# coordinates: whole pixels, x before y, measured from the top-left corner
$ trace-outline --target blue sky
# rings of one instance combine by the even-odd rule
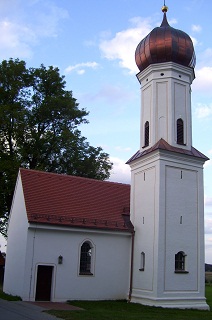
[[[61,74],[66,76],[67,90],[73,90],[73,95],[78,101],[80,107],[85,107],[90,113],[88,119],[90,123],[81,127],[82,134],[87,137],[90,144],[94,146],[102,146],[104,150],[109,153],[114,166],[111,176],[112,181],[130,183],[130,172],[128,166],[124,164],[139,148],[140,104],[140,86],[135,75],[138,71],[134,59],[134,53],[137,45],[155,26],[159,26],[162,20],[161,8],[164,0],[151,0],[147,1],[135,0],[30,0],[0,0],[0,61],[11,57],[25,60],[28,67],[38,67],[42,62],[46,67],[51,65],[59,67]],[[212,1],[206,0],[166,0],[166,4],[169,8],[167,15],[170,25],[184,31],[190,35],[194,43],[197,59],[195,71],[196,77],[192,86],[193,144],[193,146],[212,159],[212,35],[211,13],[212,9]],[[205,218],[206,248],[206,263],[212,263],[212,161],[208,161],[205,166]],[[4,251],[4,244],[0,237],[1,250]]]

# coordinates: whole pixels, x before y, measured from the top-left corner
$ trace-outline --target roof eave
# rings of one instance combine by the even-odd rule
[[[155,145],[143,151],[138,150],[126,163],[127,164],[129,164],[138,159],[145,156],[150,154],[156,151],[164,151],[169,153],[169,152],[186,156],[196,158],[203,161],[204,162],[208,160],[209,160],[209,158],[193,147],[191,147],[191,150],[189,150],[177,147],[174,147],[168,144],[165,140],[161,139],[160,139]]]
[[[131,227],[120,228],[120,227],[115,228],[107,227],[108,226],[102,227],[94,226],[78,225],[72,224],[72,225],[57,223],[56,221],[55,223],[34,221],[29,221],[29,228],[39,228],[39,226],[48,227],[48,228],[53,227],[58,227],[63,229],[65,228],[77,230],[75,229],[81,229],[85,230],[86,229],[91,231],[92,230],[96,231],[96,230],[106,232],[128,233],[132,233],[134,232],[134,228],[133,226]]]

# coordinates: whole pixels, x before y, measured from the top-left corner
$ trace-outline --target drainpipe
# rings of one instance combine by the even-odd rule
[[[130,274],[130,284],[129,291],[128,302],[132,301],[131,300],[132,290],[133,272],[133,268],[134,252],[134,241],[135,231],[132,231],[132,235],[131,250],[131,259]]]
[[[36,236],[37,228],[37,223],[36,223],[34,231],[32,246],[32,253],[31,266],[30,277],[29,292],[29,301],[31,301],[31,293],[32,285],[33,271],[34,261],[35,245]]]

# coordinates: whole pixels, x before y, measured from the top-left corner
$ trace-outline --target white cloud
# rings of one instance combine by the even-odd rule
[[[83,69],[81,69],[76,72],[80,75],[81,75],[85,73],[85,70]]]
[[[208,168],[208,167],[212,166],[212,160],[211,159],[207,161],[206,161],[204,165],[204,168]]]
[[[116,34],[111,40],[103,39],[101,41],[99,47],[102,53],[103,57],[109,60],[119,60],[119,65],[122,67],[128,69],[132,73],[138,72],[138,68],[136,66],[134,56],[135,49],[139,42],[151,31],[152,27],[151,27],[149,19],[142,19],[137,17],[130,20],[132,27],[128,29],[118,32]]]
[[[194,47],[195,47],[199,44],[196,38],[195,38],[191,36],[190,37],[193,43]]]
[[[108,108],[111,106],[116,105],[116,111],[121,110],[122,110],[123,106],[124,106],[123,102],[129,101],[133,99],[134,95],[131,90],[127,90],[122,86],[117,85],[105,84],[96,92],[92,93],[88,92],[82,96],[83,100],[88,102],[89,101],[97,101],[99,100],[104,101],[108,104]]]
[[[131,99],[133,95],[132,94],[130,91],[126,91],[122,86],[115,85],[105,84],[99,91],[95,96],[95,99],[99,98],[103,99],[109,103],[117,104],[117,103],[125,101],[125,102]]]
[[[212,48],[209,47],[203,51],[199,52],[198,57],[198,64],[200,68],[196,72],[197,76],[198,74],[198,72],[203,75],[207,75],[208,72],[211,72],[212,62]],[[207,83],[203,83],[206,85],[207,85]],[[205,67],[204,69],[202,68]],[[195,81],[196,83],[196,80]]]
[[[27,27],[13,22],[6,19],[0,22],[0,35],[1,33],[0,42],[0,53],[1,57],[5,58],[9,56],[10,57],[19,57],[28,58],[32,56],[32,51],[30,45],[34,44],[36,40],[36,37],[34,31]]]
[[[60,29],[60,23],[61,19],[67,19],[69,16],[68,11],[55,5],[43,2],[43,10],[39,10],[39,14],[37,14],[35,19],[36,25],[34,26],[37,36],[42,37],[57,37],[58,33]]]
[[[201,68],[196,70],[195,69],[196,78],[192,86],[193,90],[197,91],[196,92],[200,91],[211,94],[212,80],[212,67],[207,67],[205,66]],[[211,53],[212,55],[212,52]]]
[[[195,114],[197,117],[198,118],[206,118],[211,116],[212,114],[212,104],[208,105],[204,104],[198,104],[196,109],[195,110]]]
[[[172,19],[168,21],[169,25],[172,26],[178,24],[178,22],[176,18],[172,18]]]
[[[30,17],[30,22],[24,11],[24,7],[20,6],[18,7],[16,17],[9,12],[10,8],[7,8],[7,18],[2,18],[0,21],[0,58],[5,59],[12,57],[27,58],[31,58],[33,54],[33,46],[37,44],[41,39],[49,37],[56,37],[60,28],[60,20],[68,17],[68,12],[65,10],[54,5],[47,3],[44,4],[38,3],[36,8],[36,1],[35,6],[31,6],[30,9],[32,13]],[[33,4],[28,3],[29,6]]]
[[[204,203],[205,201],[205,206],[212,206],[212,197],[205,196],[205,200]]]
[[[202,28],[200,25],[192,25],[192,31],[195,32],[201,32]]]
[[[207,197],[206,195],[205,200],[205,204],[208,205],[212,205],[212,197]],[[204,167],[205,168],[211,167],[212,165],[212,159],[209,159],[209,160],[205,162]],[[212,152],[212,150],[209,150],[207,153],[208,157],[211,158]]]
[[[128,165],[124,163],[126,162],[121,159],[115,157],[111,157],[110,159],[113,163],[113,169],[109,180],[115,182],[125,183],[130,184],[130,169],[129,165]]]
[[[131,148],[129,147],[124,147],[118,146],[114,148],[116,149],[114,150],[120,151],[127,152],[131,151]]]
[[[85,69],[83,68],[90,68],[95,69],[99,67],[99,64],[96,62],[84,62],[86,63],[81,63],[73,65],[68,66],[65,70],[66,73],[71,73],[72,71],[76,71],[77,73],[81,75],[85,73]]]
[[[212,234],[212,219],[211,218],[207,218],[206,216],[205,221],[205,234]]]
[[[149,19],[143,19],[139,17],[132,18],[130,21],[133,27],[117,32],[113,38],[108,40],[103,38],[100,42],[99,47],[102,53],[103,57],[109,60],[118,60],[120,67],[128,69],[132,73],[138,72],[138,68],[136,66],[134,56],[135,49],[138,44],[153,28],[151,24]],[[201,27],[197,25],[193,25],[192,30],[196,32],[201,30]],[[171,25],[177,24],[177,19],[173,19],[169,21],[170,26]],[[196,38],[192,37],[192,39],[194,46],[198,46],[198,42]],[[162,24],[160,22],[158,25]],[[108,38],[108,35],[105,36]]]

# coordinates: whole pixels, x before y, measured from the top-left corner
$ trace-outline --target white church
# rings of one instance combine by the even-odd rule
[[[26,301],[48,301],[126,299],[134,303],[171,308],[182,308],[209,309],[205,297],[204,252],[204,210],[203,165],[208,158],[192,146],[191,103],[191,84],[194,79],[195,55],[192,41],[187,34],[170,26],[166,18],[167,7],[163,6],[163,23],[154,29],[138,44],[135,54],[136,63],[139,69],[137,77],[141,87],[141,109],[140,150],[127,161],[131,168],[131,185],[23,169],[19,171],[9,220],[7,254],[4,284],[4,292],[19,296]]]

